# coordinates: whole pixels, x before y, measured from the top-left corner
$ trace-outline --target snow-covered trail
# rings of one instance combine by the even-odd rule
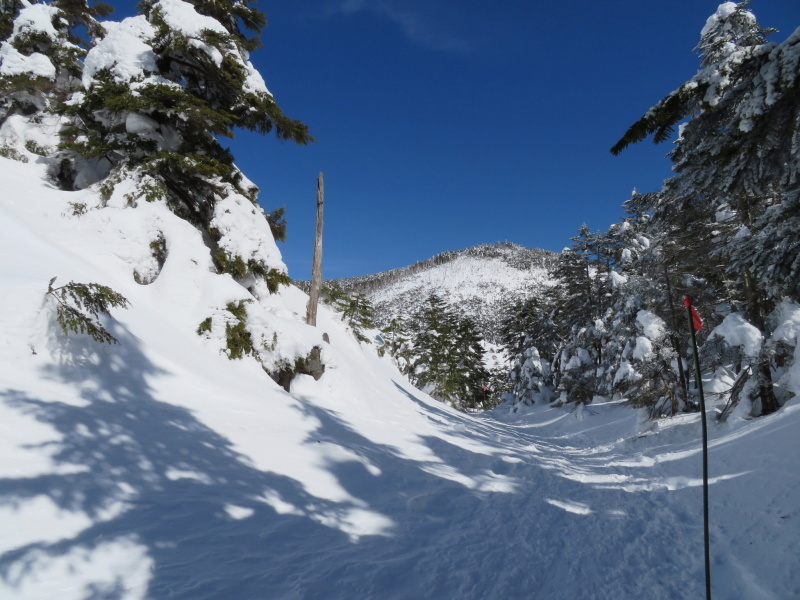
[[[323,498],[293,477],[259,469],[226,438],[198,420],[190,411],[158,400],[133,381],[120,381],[136,395],[115,403],[99,400],[78,408],[11,393],[4,396],[5,404],[48,423],[65,436],[54,448],[58,473],[2,481],[2,495],[19,492],[15,522],[55,515],[56,536],[0,554],[5,590],[10,598],[251,598],[255,599],[450,598],[697,598],[703,591],[698,444],[696,419],[644,438],[634,434],[629,409],[609,406],[587,433],[573,415],[547,410],[529,424],[455,414],[398,383],[416,415],[432,425],[415,443],[379,444],[358,427],[372,417],[361,413],[351,417],[295,394],[297,411],[313,425],[302,442],[329,459],[326,471],[341,491],[339,499]],[[792,405],[768,427],[766,422],[718,436],[712,455],[713,489],[715,598],[797,598],[796,550],[797,512],[796,463],[787,465],[794,476],[778,496],[762,503],[752,486],[774,487],[778,469],[756,472],[763,458],[755,449],[796,439],[800,409]],[[48,498],[63,509],[54,513],[41,505]],[[775,548],[774,540],[789,542],[789,548]],[[273,447],[272,452],[293,452],[300,449]]]
[[[318,597],[345,597],[386,598],[698,598],[703,596],[702,530],[699,441],[699,422],[696,415],[671,424],[672,431],[638,436],[629,409],[609,406],[607,415],[595,414],[595,426],[555,411],[549,426],[510,424],[491,419],[452,418],[443,411],[428,416],[441,426],[444,438],[428,438],[429,447],[451,468],[483,490],[425,477],[412,465],[389,465],[374,457],[388,479],[369,494],[396,523],[396,537],[369,538],[354,546],[323,560],[333,568],[350,567],[335,576],[340,595]],[[712,454],[712,522],[715,598],[797,598],[800,580],[793,569],[798,557],[796,542],[783,549],[774,547],[777,539],[791,539],[797,532],[797,481],[793,475],[774,498],[762,499],[752,489],[775,489],[774,480],[786,466],[766,470],[763,450],[797,439],[797,406],[784,426],[770,428],[766,422],[748,431],[718,435]],[[738,436],[743,437],[733,454],[725,455]]]

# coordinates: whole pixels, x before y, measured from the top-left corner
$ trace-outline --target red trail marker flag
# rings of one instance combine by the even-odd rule
[[[692,303],[692,300],[690,296],[684,296],[684,305],[690,310],[692,318],[693,327],[697,332],[703,328],[703,322],[699,314]]]

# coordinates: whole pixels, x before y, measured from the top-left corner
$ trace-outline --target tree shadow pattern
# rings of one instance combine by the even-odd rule
[[[565,572],[558,555],[559,543],[536,536],[536,519],[562,518],[566,528],[580,528],[582,521],[539,500],[540,513],[532,517],[530,488],[514,493],[487,493],[430,473],[426,466],[362,436],[337,415],[297,396],[297,407],[320,422],[308,439],[309,445],[323,440],[341,445],[379,468],[377,476],[358,461],[331,463],[331,472],[351,495],[394,523],[389,535],[369,535],[355,540],[337,527],[323,524],[313,516],[342,514],[353,506],[312,496],[297,479],[257,469],[227,439],[197,420],[188,410],[160,400],[148,380],[165,373],[145,356],[136,338],[117,326],[113,332],[122,343],[100,353],[85,346],[61,347],[61,361],[42,376],[79,385],[84,406],[34,397],[15,389],[0,390],[0,401],[51,426],[62,436],[50,453],[55,465],[85,468],[33,477],[0,479],[0,505],[17,506],[44,494],[61,509],[88,514],[93,523],[69,539],[28,544],[0,553],[0,575],[11,587],[21,585],[43,556],[58,559],[78,549],[91,551],[112,540],[131,540],[145,548],[152,567],[145,598],[164,599],[300,600],[530,598],[533,590],[556,590]],[[436,438],[422,438],[443,463],[457,464],[467,478],[498,471],[498,457],[471,452]],[[126,582],[90,582],[81,593],[88,600],[127,599]],[[609,535],[646,535],[632,521],[604,520],[600,532]],[[609,566],[611,559],[587,562],[576,556],[567,571],[574,577]],[[274,495],[298,510],[278,512],[260,498]],[[408,395],[438,420],[452,419],[452,415]],[[233,518],[226,508],[232,505],[246,509],[246,518]],[[509,561],[509,553],[537,561],[527,565]],[[170,477],[176,471],[195,474],[191,477]],[[633,556],[631,569],[644,568]],[[114,505],[123,502],[126,509],[112,512]],[[679,591],[667,588],[664,597]]]

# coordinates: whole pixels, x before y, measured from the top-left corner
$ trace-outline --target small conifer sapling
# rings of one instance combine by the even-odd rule
[[[110,308],[126,308],[130,305],[126,298],[109,287],[94,283],[85,284],[72,282],[56,288],[52,287],[57,277],[53,277],[49,282],[47,295],[53,296],[57,303],[57,321],[66,336],[71,332],[88,334],[94,340],[101,343],[118,344],[119,340],[106,330],[99,320],[100,315],[110,315]]]

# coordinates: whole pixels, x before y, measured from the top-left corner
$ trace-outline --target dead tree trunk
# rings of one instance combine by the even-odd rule
[[[317,205],[317,215],[316,234],[312,273],[312,279],[306,319],[307,324],[316,326],[317,309],[322,285],[322,244],[324,217],[323,209],[324,207],[324,186],[323,173],[320,172],[318,178]]]

